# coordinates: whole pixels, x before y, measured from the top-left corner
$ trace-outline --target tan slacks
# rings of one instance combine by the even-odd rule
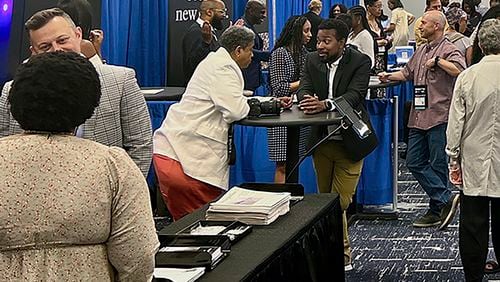
[[[347,154],[341,141],[329,141],[324,144],[320,145],[315,151],[313,155],[314,166],[316,171],[318,187],[320,193],[329,193],[334,192],[339,194],[341,207],[343,213],[342,217],[343,227],[344,249],[344,265],[351,264],[351,251],[347,227],[346,210],[352,201],[361,172],[363,160],[356,162],[349,159]]]

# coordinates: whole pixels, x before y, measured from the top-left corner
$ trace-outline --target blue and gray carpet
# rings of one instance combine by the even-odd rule
[[[464,281],[463,271],[458,248],[458,215],[445,231],[440,231],[435,228],[412,228],[412,223],[416,218],[425,213],[428,207],[428,198],[403,164],[400,164],[400,174],[398,178],[398,220],[354,220],[349,227],[349,232],[353,249],[353,263],[354,269],[346,274],[346,281],[430,281],[434,282],[443,281]],[[485,276],[485,281],[500,281],[500,274]],[[492,257],[492,249],[488,257]]]

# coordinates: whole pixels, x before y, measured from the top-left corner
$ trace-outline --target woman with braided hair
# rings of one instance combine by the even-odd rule
[[[361,53],[365,54],[370,57],[372,69],[375,63],[375,45],[376,43],[370,33],[370,28],[368,23],[366,11],[364,7],[360,6],[355,6],[349,9],[348,13],[352,18],[352,29],[349,35],[347,43],[356,46]]]

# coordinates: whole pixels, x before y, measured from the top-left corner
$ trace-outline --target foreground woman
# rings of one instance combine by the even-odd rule
[[[74,136],[81,124],[91,117],[101,98],[99,77],[91,63],[80,54],[56,52],[34,55],[18,69],[8,98],[12,115],[25,132],[0,139],[0,250],[0,281],[150,281],[154,267],[154,256],[159,245],[155,230],[147,185],[141,172],[123,149],[116,147],[110,147],[85,139]]]

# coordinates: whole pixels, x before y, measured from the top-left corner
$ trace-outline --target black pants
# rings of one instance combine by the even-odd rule
[[[491,202],[491,229],[493,246],[497,260],[500,258],[500,198],[495,198],[475,196],[466,196],[461,192],[460,204],[461,208],[460,213],[459,240],[459,246],[460,254],[464,270],[466,281],[482,281],[484,274],[484,268],[488,252],[489,232],[490,204]]]

